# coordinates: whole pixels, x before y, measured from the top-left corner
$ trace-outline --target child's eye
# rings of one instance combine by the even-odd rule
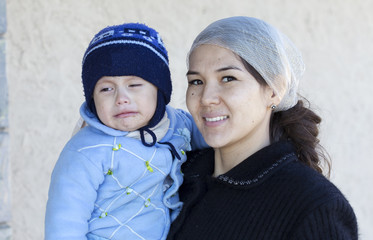
[[[222,78],[222,81],[225,82],[230,82],[238,79],[234,78],[236,77],[230,76],[226,76]]]
[[[114,89],[111,87],[105,87],[100,90],[102,92],[106,92],[111,91]]]
[[[201,85],[204,83],[202,81],[197,79],[198,80],[192,80],[188,81],[188,84],[191,85]]]
[[[131,87],[139,87],[143,85],[141,84],[131,84],[127,86]]]

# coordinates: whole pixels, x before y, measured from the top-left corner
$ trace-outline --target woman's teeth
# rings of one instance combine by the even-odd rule
[[[227,116],[218,116],[220,117],[208,118],[206,116],[205,120],[208,122],[214,122],[223,120],[229,117]]]

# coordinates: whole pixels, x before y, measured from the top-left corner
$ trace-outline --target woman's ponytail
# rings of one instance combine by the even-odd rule
[[[322,174],[323,172],[322,166],[326,167],[325,175],[329,178],[330,172],[330,163],[328,155],[319,143],[318,135],[319,133],[319,126],[321,119],[317,114],[307,107],[304,104],[303,100],[299,100],[295,106],[285,111],[275,112],[272,117],[270,125],[270,132],[271,142],[276,142],[282,140],[291,140],[296,149],[299,160]]]

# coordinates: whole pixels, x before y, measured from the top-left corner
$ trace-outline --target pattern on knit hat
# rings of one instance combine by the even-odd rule
[[[106,27],[94,36],[89,45],[84,55],[82,63],[82,79],[84,90],[85,99],[90,110],[97,115],[93,99],[93,92],[96,84],[99,79],[104,76],[138,76],[158,87],[157,107],[154,115],[145,130],[156,125],[163,117],[165,110],[165,106],[169,103],[172,90],[171,80],[168,62],[168,55],[161,38],[157,31],[143,24],[135,23],[124,24]]]
[[[139,36],[146,40],[152,42],[156,40],[159,45],[164,53],[160,54],[156,49],[147,43],[134,40],[126,40],[126,39],[103,42],[102,41],[109,37],[113,37],[114,34],[120,34],[120,31],[116,33],[114,29],[110,29],[114,27],[108,27],[99,32],[92,40],[89,45],[89,47],[84,56],[83,61],[83,65],[86,58],[91,52],[98,48],[113,44],[137,44],[148,48],[161,58],[167,66],[168,64],[167,53],[165,48],[163,42],[158,33],[157,34],[156,38],[149,33],[149,31],[139,29],[131,28],[124,28],[122,36],[134,37]],[[134,24],[126,24],[125,26],[129,27]],[[121,26],[116,26],[119,27]]]

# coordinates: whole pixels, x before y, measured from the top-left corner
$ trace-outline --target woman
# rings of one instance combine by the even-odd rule
[[[357,239],[357,226],[355,214],[348,202],[339,190],[322,175],[322,164],[328,165],[328,161],[320,151],[318,136],[318,125],[321,119],[298,99],[297,90],[298,83],[304,71],[304,66],[300,53],[287,37],[268,24],[258,19],[246,17],[233,17],[214,22],[199,34],[192,45],[189,56],[187,106],[203,136],[212,149],[190,153],[188,161],[183,167],[185,180],[179,194],[184,204],[182,211],[171,227],[168,239],[287,239]]]

